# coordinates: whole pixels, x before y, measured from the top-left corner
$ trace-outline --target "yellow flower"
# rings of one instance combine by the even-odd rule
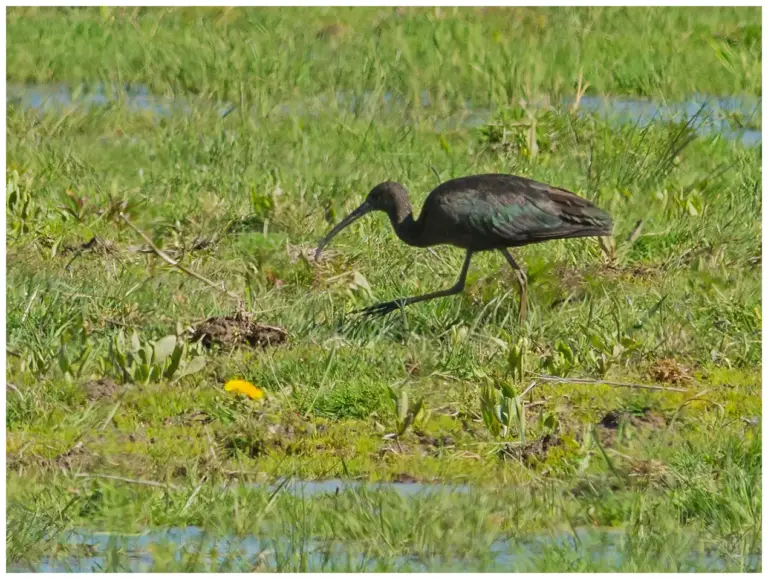
[[[244,380],[234,379],[227,382],[223,387],[226,391],[244,394],[250,398],[256,400],[263,398],[265,394],[263,390]]]

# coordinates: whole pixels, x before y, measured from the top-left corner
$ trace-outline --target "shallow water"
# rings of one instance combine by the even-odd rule
[[[137,572],[157,570],[158,556],[162,570],[170,564],[183,569],[191,560],[211,569],[238,570],[295,568],[297,559],[301,559],[307,571],[346,570],[373,571],[382,570],[413,571],[501,571],[535,569],[537,561],[545,561],[549,569],[556,567],[567,568],[569,562],[584,561],[599,569],[621,569],[625,562],[625,544],[630,537],[621,529],[580,528],[575,531],[533,535],[521,538],[503,538],[492,543],[481,559],[434,556],[428,559],[414,555],[402,555],[385,559],[377,558],[360,543],[302,537],[298,539],[277,535],[213,536],[197,526],[154,530],[139,534],[116,534],[77,529],[62,537],[59,544],[65,546],[61,554],[49,556],[34,564],[9,566],[8,571],[69,572],[98,572],[113,568],[113,553],[119,553],[119,570]],[[349,492],[393,492],[408,500],[437,493],[464,494],[479,490],[467,485],[452,485],[409,482],[381,483],[336,479],[317,481],[294,480],[276,484],[252,484],[246,486],[273,492],[277,490],[303,500]],[[721,571],[733,568],[735,562],[704,552],[691,552],[681,570]],[[759,570],[761,563],[760,555],[750,555],[742,564],[745,570]],[[80,556],[72,555],[72,549],[76,549]]]
[[[746,145],[751,146],[759,144],[762,138],[761,130],[751,129],[734,129],[726,117],[737,114],[747,121],[760,117],[761,99],[749,99],[734,97],[716,98],[700,96],[678,103],[660,103],[647,100],[583,96],[579,104],[579,111],[592,112],[602,115],[610,115],[620,121],[643,124],[658,119],[674,122],[685,122],[696,117],[701,109],[702,114],[693,127],[702,134],[719,133],[729,139],[739,140]]]
[[[701,134],[718,133],[729,139],[738,140],[749,146],[759,145],[762,140],[761,129],[735,129],[727,117],[737,116],[748,121],[760,116],[761,98],[729,97],[720,98],[701,95],[682,102],[663,103],[640,99],[584,96],[580,101],[578,111],[585,113],[596,113],[619,122],[646,123],[655,120],[683,122],[695,117],[701,111],[694,128]],[[121,90],[102,84],[73,89],[66,84],[28,85],[9,83],[7,87],[7,103],[44,111],[81,106],[86,108],[105,107],[121,100],[133,112],[147,111],[156,116],[167,117],[179,112],[187,114],[193,111],[194,98],[161,96],[153,94],[143,85],[128,85]],[[326,94],[303,102],[281,104],[273,110],[282,115],[313,115],[320,109],[335,108],[357,113],[365,109],[374,109],[384,113],[405,110],[407,104],[402,97],[394,97],[391,93],[352,95],[337,91],[330,103]],[[449,115],[436,123],[438,130],[452,130],[479,126],[491,121],[493,110],[466,104],[465,111]],[[218,102],[215,106],[220,116],[226,116],[236,109],[233,104]],[[422,107],[431,107],[431,100],[427,92],[421,94]],[[573,103],[566,99],[560,105],[568,106]]]
[[[319,481],[310,481],[292,480],[283,485],[283,491],[299,497],[309,498],[326,494],[333,494],[350,490],[364,489],[374,491],[389,490],[405,498],[417,496],[424,496],[437,493],[458,493],[465,494],[470,492],[471,488],[467,485],[450,485],[438,483],[403,482],[374,482],[338,479],[327,479]],[[266,485],[255,483],[246,486],[250,488],[266,488],[271,491],[277,490],[279,484]]]
[[[519,540],[503,539],[492,544],[486,558],[478,561],[433,557],[427,561],[417,556],[398,556],[387,561],[377,559],[357,545],[333,541],[307,540],[298,545],[292,543],[288,538],[264,539],[253,535],[212,537],[199,527],[173,528],[136,535],[101,533],[82,530],[70,532],[64,544],[81,549],[87,554],[80,556],[46,557],[37,564],[9,566],[9,572],[101,572],[105,570],[144,572],[156,571],[153,549],[171,554],[180,569],[186,567],[184,563],[194,560],[211,569],[215,557],[215,568],[229,570],[251,570],[257,567],[263,570],[278,570],[297,557],[301,557],[307,571],[351,570],[366,571],[387,570],[427,572],[431,570],[456,571],[501,571],[534,569],[536,560],[546,560],[549,568],[584,559],[597,568],[605,570],[620,570],[624,561],[624,543],[626,536],[622,530],[578,529],[574,532],[533,536]],[[668,570],[691,571],[721,571],[731,569],[721,557],[700,552],[690,554],[682,568]],[[743,563],[744,570],[755,571],[761,569],[760,555],[750,555]],[[119,570],[110,566],[111,553],[119,551]],[[162,560],[168,564],[167,556]]]
[[[58,110],[79,106],[89,109],[108,106],[121,101],[125,103],[130,110],[138,112],[147,111],[155,115],[163,117],[170,116],[177,112],[188,113],[192,111],[191,101],[183,97],[170,98],[150,93],[147,87],[142,85],[129,85],[120,90],[100,83],[89,87],[72,88],[65,84],[44,84],[28,85],[9,83],[6,90],[6,104],[15,104],[22,107],[45,111]],[[230,105],[218,104],[218,111],[224,116],[233,109]]]

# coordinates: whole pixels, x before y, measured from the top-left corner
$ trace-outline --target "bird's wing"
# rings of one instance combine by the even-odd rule
[[[454,226],[468,236],[478,236],[495,245],[515,245],[561,238],[598,234],[610,225],[610,221],[606,224],[607,215],[587,201],[571,193],[536,183],[541,190],[526,183],[527,187],[519,187],[514,191],[507,192],[475,190],[453,196],[452,207]]]
[[[523,196],[502,200],[495,196],[484,195],[479,192],[466,192],[469,194],[456,197],[453,203],[453,215],[454,227],[466,235],[474,237],[481,237],[494,245],[513,244],[527,240],[548,239],[551,231],[562,225],[562,220],[526,200]]]
[[[563,222],[571,225],[589,229],[611,229],[612,221],[609,215],[588,201],[566,190],[553,187],[546,187],[545,197],[539,197],[531,201],[546,211],[559,216]]]

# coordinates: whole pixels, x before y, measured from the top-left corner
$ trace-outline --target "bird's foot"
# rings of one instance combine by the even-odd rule
[[[367,317],[379,317],[384,316],[406,305],[405,300],[395,300],[388,302],[384,302],[352,312],[356,314],[360,314]]]

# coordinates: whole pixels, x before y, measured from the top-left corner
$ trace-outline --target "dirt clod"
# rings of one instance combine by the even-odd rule
[[[649,427],[655,429],[666,427],[666,421],[663,415],[653,411],[647,407],[638,413],[634,413],[618,410],[611,410],[602,418],[598,425],[604,428],[615,430],[623,423],[628,423],[636,427]]]
[[[200,323],[191,330],[192,339],[196,341],[201,339],[204,346],[209,347],[215,344],[226,346],[237,346],[246,344],[252,347],[264,347],[276,345],[283,343],[287,340],[288,333],[282,328],[260,324],[253,321],[250,315],[246,313],[239,313],[233,316],[214,316]]]
[[[626,415],[627,414],[616,410],[611,410],[603,417],[598,425],[608,429],[617,429]]]
[[[448,435],[434,436],[416,433],[421,446],[426,448],[428,452],[434,455],[439,454],[441,450],[455,447],[455,443],[452,437]]]
[[[562,440],[559,436],[551,434],[547,434],[540,438],[522,445],[518,444],[508,444],[503,446],[498,454],[503,458],[511,458],[525,461],[526,463],[530,459],[544,460],[550,448],[562,445]]]
[[[686,367],[680,364],[674,359],[661,359],[654,362],[649,371],[651,378],[656,381],[677,384],[688,382],[691,380],[690,370]]]
[[[662,414],[654,411],[647,407],[636,413],[622,410],[611,410],[601,419],[597,426],[601,442],[605,447],[609,447],[613,445],[618,435],[618,430],[621,425],[630,425],[638,430],[659,430],[666,427],[666,419]]]
[[[123,387],[119,385],[113,380],[110,378],[106,377],[95,380],[91,380],[84,385],[87,396],[90,401],[95,401],[105,399],[115,399],[123,392]]]
[[[84,445],[82,442],[78,442],[69,450],[56,456],[53,462],[57,467],[69,470],[76,470],[81,469],[91,464],[94,460],[93,456]]]

